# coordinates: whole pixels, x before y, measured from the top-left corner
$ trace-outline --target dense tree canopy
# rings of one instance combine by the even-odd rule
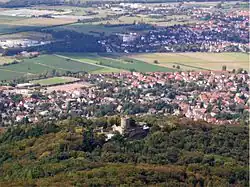
[[[144,122],[150,126],[150,131],[145,138],[137,139],[129,139],[125,136],[117,134],[107,141],[105,135],[96,130],[102,126],[105,132],[115,124],[119,124],[119,117],[89,119],[79,118],[57,122],[58,123],[47,122],[35,125],[23,125],[6,130],[0,137],[0,186],[21,186],[25,185],[40,186],[47,186],[52,184],[60,186],[114,186],[118,185],[131,186],[159,185],[166,186],[248,186],[248,128],[241,126],[215,126],[202,122],[196,122],[161,116],[134,117],[135,122]]]

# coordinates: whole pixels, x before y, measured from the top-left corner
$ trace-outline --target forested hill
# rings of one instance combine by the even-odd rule
[[[113,136],[111,140],[105,142],[105,137],[102,133],[95,131],[101,126],[108,130],[116,121],[116,118],[101,118],[93,120],[77,119],[63,121],[55,123],[47,122],[35,125],[27,124],[22,126],[10,128],[0,135],[0,186],[112,186],[193,186],[197,187],[208,186],[248,186],[248,130],[246,127],[212,126],[198,122],[189,122],[188,125],[181,123],[178,119],[163,117],[156,117],[150,116],[135,120],[145,122],[151,127],[147,136],[141,139],[129,139],[120,135]]]
[[[56,5],[66,5],[81,6],[93,4],[99,4],[104,2],[107,3],[117,3],[121,2],[136,3],[158,3],[177,2],[184,2],[184,0],[4,0],[2,1],[0,0],[0,6],[3,7],[10,7],[8,8],[15,7],[23,7],[28,6],[39,5],[44,4],[53,6]],[[216,1],[220,2],[220,0],[195,0],[193,1],[202,2],[212,2]],[[238,1],[236,0],[231,0],[234,1]]]

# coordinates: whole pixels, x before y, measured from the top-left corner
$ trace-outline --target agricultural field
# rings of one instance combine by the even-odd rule
[[[181,15],[163,16],[158,17],[153,15],[138,14],[127,16],[119,16],[119,14],[126,13],[128,10],[119,11],[109,8],[105,7],[98,9],[91,7],[83,7],[61,6],[56,6],[54,7],[43,5],[39,6],[35,6],[30,8],[8,9],[3,9],[0,13],[0,34],[15,33],[25,31],[36,31],[41,28],[48,26],[54,26],[61,25],[63,26],[52,28],[55,30],[69,30],[76,31],[80,33],[98,35],[104,33],[107,35],[113,34],[119,32],[124,32],[129,31],[130,26],[124,27],[119,26],[115,27],[107,27],[103,25],[108,23],[112,24],[131,24],[135,22],[143,22],[154,25],[159,26],[169,26],[177,24],[182,24],[193,23],[192,19],[188,16]],[[82,20],[92,18],[105,18],[110,15],[118,15],[118,19],[99,21],[88,23],[75,23],[80,19]],[[34,17],[35,16],[43,16],[48,14],[54,18]],[[144,4],[143,6],[149,7],[156,6],[156,4]]]
[[[76,24],[72,24],[64,26],[60,26],[52,29],[56,31],[68,30],[77,32],[85,34],[98,35],[102,34],[103,32],[105,35],[109,35],[114,34],[120,32],[125,32],[129,27],[130,26],[124,27],[125,26],[110,27],[103,25],[86,24],[84,23],[74,23]]]
[[[0,35],[0,40],[4,40],[19,39],[27,39],[41,41],[39,40],[47,41],[51,41],[53,39],[51,34],[44,33],[40,32],[28,31],[30,32],[21,32],[12,34]]]
[[[26,59],[17,64],[12,64],[5,66],[0,66],[0,81],[7,81],[21,77],[54,72],[63,73],[68,71],[73,72],[85,71],[91,73],[105,73],[129,71],[148,72],[157,72],[155,71],[168,72],[177,71],[176,67],[179,65],[181,70],[185,71],[188,70],[194,70],[198,71],[203,70],[221,70],[223,65],[226,65],[228,70],[242,68],[249,71],[248,56],[249,55],[241,53],[162,53],[144,54],[126,55],[118,54],[74,53],[59,53],[61,54],[49,55],[44,55],[31,59]],[[56,78],[47,80],[42,84],[54,84],[61,81],[67,81],[64,79],[60,79]],[[159,63],[155,63],[156,59]]]
[[[30,26],[23,26],[3,24],[0,24],[0,35],[6,34],[10,34],[15,33],[24,32],[32,30],[36,30],[37,28],[38,27]]]
[[[155,26],[171,26],[179,24],[180,25],[186,24],[190,24],[197,23],[197,20],[193,20],[188,16],[181,15],[165,16],[157,16],[137,14],[138,15],[130,16],[122,16],[117,19],[110,20],[106,21],[94,22],[92,23],[97,25],[100,24],[106,24],[107,22],[110,24],[131,24],[141,22],[154,25]]]
[[[171,68],[163,67],[153,64],[146,63],[142,61],[128,58],[125,56],[118,55],[112,54],[113,55],[103,54],[91,54],[71,53],[64,53],[60,55],[62,55],[71,59],[72,60],[77,60],[87,63],[85,62],[91,63],[105,67],[119,69],[123,71],[129,71],[148,72],[160,71],[163,72],[168,72],[175,71]]]
[[[64,73],[68,71],[73,72],[77,72],[81,71],[90,72],[99,70],[103,69],[103,68],[93,64],[90,64],[82,62],[75,61],[67,58],[63,58],[55,55],[43,55],[36,58],[29,59],[25,59],[25,60],[17,64],[13,64],[6,66],[0,66],[0,70],[1,72],[0,76],[0,80],[11,80],[16,78],[16,77],[32,75],[47,73],[51,73],[53,71]],[[12,72],[11,74],[8,72]]]
[[[53,78],[42,79],[38,80],[30,81],[30,83],[37,84],[39,84],[43,86],[49,86],[57,84],[60,84],[67,83],[79,80],[80,79],[69,77],[51,77]]]
[[[26,76],[28,74],[26,73],[19,72],[17,71],[12,71],[3,69],[2,70],[0,66],[0,81],[4,82],[8,82],[7,81],[15,79]]]
[[[23,22],[28,18],[23,17],[9,16],[5,16],[1,15],[0,18],[0,35],[8,33],[13,33],[25,31],[29,30],[34,28],[34,27],[28,24],[26,25],[16,25],[13,23],[18,22]]]
[[[76,19],[64,18],[30,18],[21,20],[9,22],[8,25],[25,26],[51,26],[67,24],[73,23],[77,21]]]
[[[27,19],[28,18],[22,17],[10,16],[6,16],[2,15],[0,17],[0,24],[8,24],[12,22],[19,21]]]
[[[77,22],[77,18],[73,18],[69,17],[70,18],[64,17],[52,18],[34,17],[30,17],[32,16],[27,14],[30,12],[26,13],[21,11],[20,10],[18,14],[12,11],[16,11],[11,9],[9,9],[7,10],[0,11],[0,35],[7,34],[29,31],[34,31],[43,27],[61,25],[73,23]],[[50,10],[31,10],[33,12],[40,11],[44,13],[48,12]],[[60,12],[55,15],[61,16]],[[28,11],[29,10],[31,9],[27,9]],[[36,16],[38,16],[37,13]],[[26,10],[26,9],[22,9],[25,10]]]
[[[155,59],[159,62],[159,66],[171,68],[178,65],[180,66],[182,70],[221,70],[223,65],[226,65],[228,70],[242,68],[246,70],[249,70],[249,58],[248,54],[244,53],[155,53],[151,54],[138,54],[127,56],[130,58],[143,61],[149,63],[153,63]]]

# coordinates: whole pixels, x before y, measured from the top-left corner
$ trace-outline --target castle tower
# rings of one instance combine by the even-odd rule
[[[130,118],[127,116],[123,117],[121,117],[121,127],[124,131],[125,130],[130,128]]]

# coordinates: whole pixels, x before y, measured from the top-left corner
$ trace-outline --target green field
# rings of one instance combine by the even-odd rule
[[[19,78],[24,76],[27,74],[15,71],[11,71],[0,69],[0,81],[4,81],[3,82],[10,80]]]
[[[43,86],[55,85],[56,84],[67,83],[77,80],[77,79],[69,77],[55,77],[51,78],[43,79],[31,81],[30,83],[39,84]]]
[[[0,18],[0,34],[12,33],[25,31],[35,28],[30,26],[26,25],[28,26],[23,26],[13,25],[12,22],[19,21],[27,19],[27,18],[12,16],[5,16],[1,15]]]
[[[71,24],[63,26],[54,27],[53,30],[55,31],[59,31],[68,30],[77,32],[85,34],[98,35],[102,34],[109,35],[121,32],[125,32],[130,30],[132,26],[128,25],[129,26],[106,26],[102,24],[96,24],[74,23],[76,24]]]
[[[51,72],[55,70],[60,73],[64,73],[68,71],[73,72],[105,73],[127,71],[150,72],[172,72],[178,70],[173,67],[179,65],[181,70],[185,71],[188,70],[194,70],[198,71],[205,70],[221,70],[223,65],[226,65],[228,70],[242,68],[249,71],[249,58],[248,54],[240,53],[163,53],[141,54],[128,55],[118,54],[108,54],[86,53],[59,53],[61,54],[49,55],[42,55],[36,58],[31,59],[27,59],[17,64],[13,64],[6,66],[0,66],[0,81],[6,81],[25,76],[41,74]],[[54,82],[60,81],[57,79],[47,80]],[[153,63],[156,59],[159,63],[157,64]]]
[[[96,71],[102,69],[102,67],[97,66],[93,64],[89,64],[81,62],[74,61],[66,58],[62,58],[55,55],[43,55],[36,58],[31,59],[27,59],[17,64],[13,64],[6,66],[1,66],[0,68],[1,72],[0,76],[0,80],[11,80],[21,76],[28,75],[40,74],[44,73],[51,72],[54,70],[63,73],[67,71],[74,72],[78,72],[82,71],[89,72]],[[11,74],[8,72],[12,72]]]
[[[228,70],[242,68],[246,70],[249,70],[249,55],[245,53],[155,53],[151,54],[138,54],[127,56],[130,58],[143,61],[149,63],[153,63],[154,60],[158,60],[160,66],[165,67],[171,68],[174,66],[180,65],[182,70],[221,70],[223,65],[226,65]]]
[[[28,18],[23,17],[11,16],[7,16],[1,15],[0,18],[0,23],[3,24],[9,24],[11,22],[23,20]]]
[[[40,27],[30,26],[24,26],[12,25],[4,24],[0,24],[0,35],[3,34],[8,34],[22,32],[35,30],[39,28]]]
[[[142,61],[128,58],[120,55],[102,54],[91,54],[71,53],[64,53],[60,55],[62,55],[67,57],[73,60],[78,60],[84,62],[86,62],[112,68],[129,71],[148,72],[156,72],[154,71],[169,72],[174,70],[172,68],[162,67],[157,65],[146,63]]]

